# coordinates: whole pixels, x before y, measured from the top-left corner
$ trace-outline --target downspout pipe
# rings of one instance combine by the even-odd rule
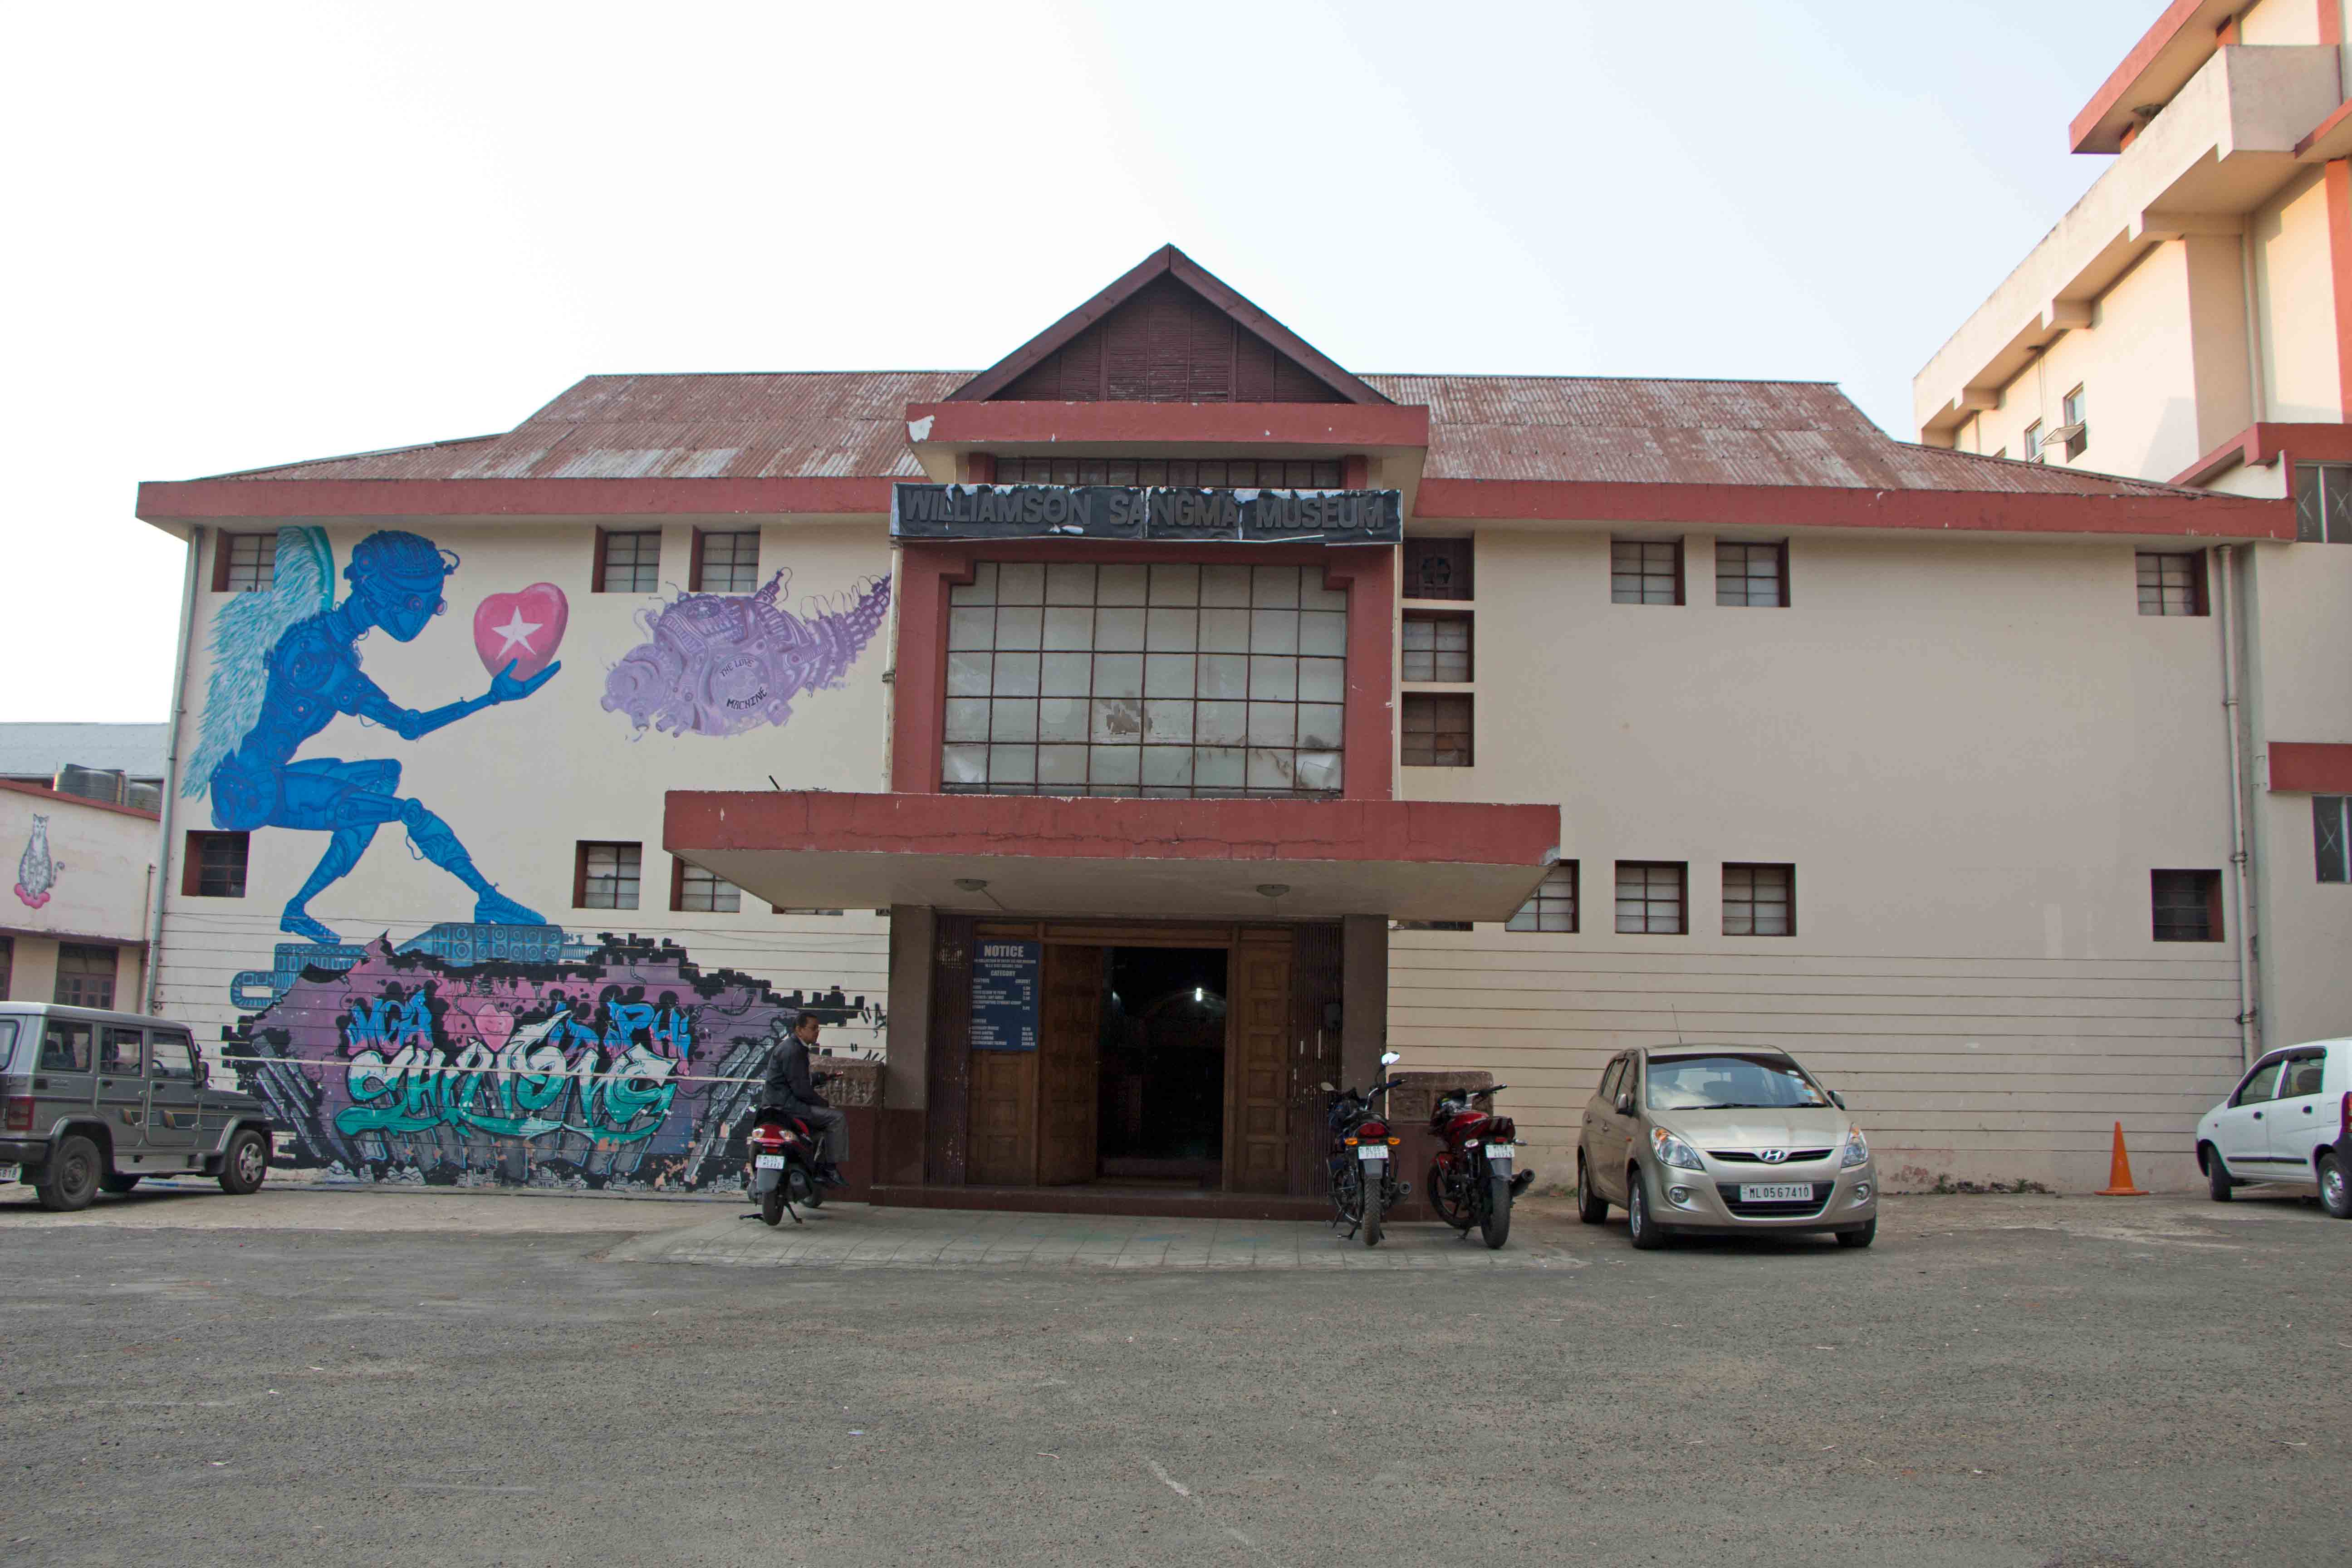
[[[160,1014],[160,969],[176,800],[179,793],[182,735],[184,717],[184,694],[189,649],[193,633],[193,611],[205,528],[194,525],[188,538],[167,731],[167,752],[161,800],[155,889],[148,917],[144,1011],[152,1016]]]
[[[2251,926],[2252,863],[2249,851],[2248,810],[2241,729],[2242,716],[2236,651],[2239,569],[2236,546],[2223,545],[2217,549],[2221,581],[2217,607],[2221,658],[2221,702],[2227,735],[2231,810],[2231,856],[2239,1026],[2242,1068],[2251,1067],[2257,1054],[2254,953]]]

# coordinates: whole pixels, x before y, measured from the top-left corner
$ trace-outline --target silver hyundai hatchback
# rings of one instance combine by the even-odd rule
[[[1832,1231],[1844,1247],[1867,1247],[1875,1237],[1877,1187],[1867,1140],[1843,1103],[1784,1051],[1742,1045],[1692,1045],[1625,1051],[1609,1063],[1583,1114],[1578,1149],[1580,1217],[1587,1224],[1602,1224],[1612,1203],[1627,1209],[1631,1240],[1641,1249],[1663,1247],[1678,1232]]]

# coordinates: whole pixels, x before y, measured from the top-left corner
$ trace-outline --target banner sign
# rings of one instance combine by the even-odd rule
[[[971,1049],[996,1051],[1035,1051],[1038,1047],[1039,1020],[1039,984],[1043,943],[1035,941],[979,940],[974,945],[971,987]]]
[[[1160,487],[938,484],[899,483],[894,487],[890,528],[893,539],[922,541],[1056,538],[1391,545],[1402,541],[1402,497],[1398,490],[1213,489]]]

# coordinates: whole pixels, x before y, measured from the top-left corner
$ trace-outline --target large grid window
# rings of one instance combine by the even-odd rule
[[[1789,604],[1786,544],[1780,542],[1765,543],[1718,542],[1717,545],[1717,581],[1716,602],[1719,606],[1784,607]]]
[[[2218,942],[2223,940],[2218,869],[2158,869],[2151,871],[2151,896],[2154,940],[2160,942]]]
[[[1570,861],[1553,866],[1531,897],[1508,921],[1506,929],[1517,931],[1547,931],[1574,933],[1579,931],[1579,863]]]
[[[609,593],[651,593],[658,590],[661,533],[657,531],[602,531],[594,591]]]
[[[2295,465],[2294,480],[2298,541],[2352,543],[2352,463],[2306,463]]]
[[[1414,600],[1468,601],[1475,596],[1473,580],[1473,541],[1466,538],[1426,539],[1408,539],[1403,545],[1404,598]]]
[[[220,592],[268,592],[273,588],[276,538],[274,533],[227,533],[221,536],[215,553],[215,590]]]
[[[740,912],[740,892],[735,886],[707,868],[675,861],[676,875],[672,889],[672,910],[681,911],[719,912]]]
[[[1783,937],[1795,935],[1794,872],[1791,864],[1727,864],[1723,867],[1722,931],[1727,936]]]
[[[642,847],[637,843],[580,841],[576,847],[574,907],[588,909],[635,910],[640,904]]]
[[[1684,603],[1682,541],[1612,540],[1612,602],[1623,604],[1677,605]]]
[[[1407,681],[1468,683],[1472,679],[1472,623],[1468,616],[1407,614],[1402,623],[1402,678]]]
[[[2347,845],[2352,845],[2352,797],[2315,795],[2313,798],[2315,858],[2316,880],[2323,883],[2352,883],[2352,853],[2347,853]]]
[[[719,594],[751,593],[758,585],[760,535],[758,530],[736,531],[703,531],[697,534],[692,591]]]
[[[2201,552],[2137,552],[2136,556],[2139,615],[2163,616],[2195,616],[2207,615],[2205,557]]]
[[[56,983],[53,1000],[61,1005],[109,1009],[114,1005],[117,966],[117,948],[102,945],[61,943],[58,950]]]
[[[1325,587],[1319,569],[1288,566],[981,563],[971,584],[951,589],[941,787],[950,793],[1182,796],[1324,795],[1341,789],[1348,601],[1344,592]]]
[[[1114,458],[1082,458],[1048,456],[998,456],[995,460],[995,484],[1103,485],[1220,489],[1339,489],[1342,484],[1342,467],[1338,459],[1204,459]]]
[[[1687,930],[1686,867],[1685,863],[1620,862],[1616,864],[1615,930],[1627,934],[1684,934]]]
[[[198,897],[242,899],[246,892],[249,835],[240,832],[190,831],[187,835],[184,863],[183,894]]]
[[[1407,692],[1401,699],[1401,764],[1408,766],[1469,767],[1473,764],[1473,699],[1468,696]]]

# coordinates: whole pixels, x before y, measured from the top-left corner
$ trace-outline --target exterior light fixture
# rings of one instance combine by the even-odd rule
[[[1278,899],[1287,894],[1291,889],[1288,885],[1277,883],[1265,883],[1257,885],[1255,890],[1260,894],[1270,899]]]
[[[1194,1000],[1196,1004],[1204,1001],[1204,988],[1197,985],[1194,990]]]
[[[989,884],[984,879],[970,878],[959,878],[954,879],[954,885],[959,890],[970,893],[978,893],[985,890]]]

